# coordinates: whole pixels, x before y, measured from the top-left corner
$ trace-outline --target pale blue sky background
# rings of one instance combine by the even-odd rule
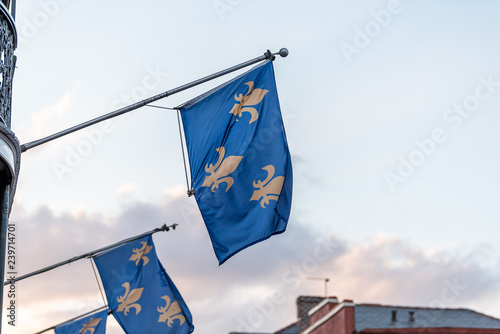
[[[500,93],[498,1],[212,1],[116,1],[98,2],[43,0],[18,2],[17,21],[20,39],[14,85],[12,127],[22,144],[111,111],[130,102],[159,93],[281,47],[288,47],[290,56],[275,60],[276,79],[294,168],[294,198],[288,232],[249,248],[219,268],[193,198],[187,198],[175,113],[146,107],[111,121],[105,134],[96,126],[26,152],[22,157],[20,178],[11,220],[17,223],[20,272],[26,273],[167,223],[179,222],[179,230],[154,236],[159,257],[186,300],[198,333],[226,333],[237,330],[274,331],[296,320],[295,300],[298,295],[323,295],[323,284],[305,277],[330,277],[329,294],[359,302],[425,306],[468,307],[500,318],[500,258],[498,210]],[[18,283],[19,325],[14,329],[3,324],[6,333],[25,333],[39,330],[103,305],[90,265],[85,261]],[[424,162],[392,190],[384,175],[398,172],[401,157],[407,159],[419,149],[415,142],[431,139],[433,130],[439,128],[447,140],[436,145]],[[483,94],[490,93],[457,128],[443,118],[449,108],[473,99],[477,86]],[[88,144],[87,134],[101,138],[69,172],[58,175],[53,166],[67,163],[68,154]],[[228,76],[161,101],[156,104],[172,108],[234,76]],[[335,245],[326,258],[316,256],[316,249],[326,242]],[[365,31],[376,26],[366,46],[359,44],[359,31]],[[391,8],[398,8],[382,26],[374,18]],[[451,281],[465,288],[455,295],[443,292]],[[347,44],[359,51],[347,58],[341,48]],[[121,333],[109,317],[109,333]],[[273,305],[271,313],[262,311],[260,305]],[[480,78],[494,82],[487,90]]]

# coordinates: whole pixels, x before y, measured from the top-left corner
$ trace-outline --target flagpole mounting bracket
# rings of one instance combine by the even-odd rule
[[[167,233],[170,229],[171,227],[174,231],[178,225],[179,224],[175,223],[173,224],[169,226],[168,226],[165,224],[158,230],[163,231],[167,231]]]
[[[273,61],[275,60],[275,55],[268,49],[264,54],[266,58],[266,59],[270,60],[269,59]]]

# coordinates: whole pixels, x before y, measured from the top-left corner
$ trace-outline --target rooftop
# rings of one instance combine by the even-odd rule
[[[412,307],[395,306],[371,304],[356,304],[354,309],[355,319],[355,326],[357,331],[369,328],[375,329],[382,328],[423,328],[434,327],[467,328],[477,328],[500,329],[500,320],[468,309],[434,308]]]

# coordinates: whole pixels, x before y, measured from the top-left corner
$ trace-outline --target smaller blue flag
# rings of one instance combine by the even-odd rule
[[[106,330],[107,310],[102,311],[98,312],[81,319],[65,324],[59,326],[55,328],[55,334],[105,334]]]
[[[94,259],[102,281],[108,302],[109,308],[113,311],[113,315],[125,332],[130,334],[145,333],[188,334],[194,330],[191,314],[182,297],[158,259],[151,235],[118,247],[98,255]]]

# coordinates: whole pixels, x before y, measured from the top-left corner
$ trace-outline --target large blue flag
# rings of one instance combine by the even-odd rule
[[[193,332],[192,318],[191,314],[181,295],[167,274],[157,257],[155,249],[151,235],[118,247],[94,257],[105,291],[109,308],[113,311],[113,315],[126,333],[150,333],[187,334]]]
[[[272,62],[267,61],[248,72],[180,106],[191,172],[191,186],[195,191],[196,199],[210,236],[216,256],[221,264],[236,253],[249,246],[285,231],[290,213],[292,193],[292,166],[280,109]]]
[[[78,320],[65,324],[55,327],[55,334],[105,334],[106,330],[107,310],[103,310]]]

